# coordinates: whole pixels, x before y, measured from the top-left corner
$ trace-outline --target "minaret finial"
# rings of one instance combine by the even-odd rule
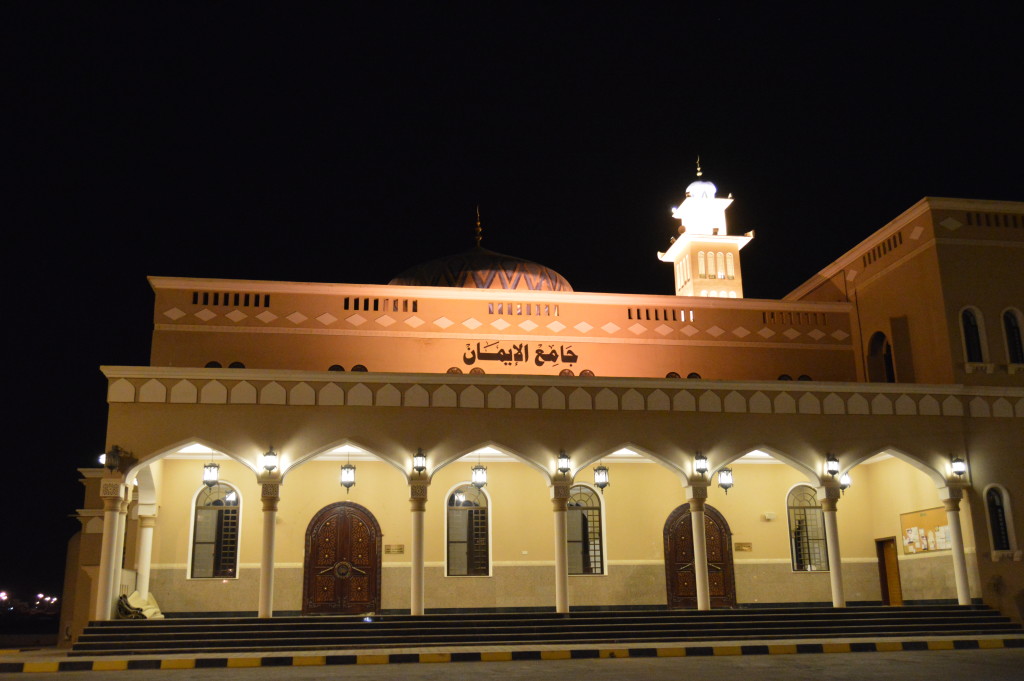
[[[696,176],[699,177],[697,178],[702,177],[702,172],[700,160],[700,156],[698,155],[696,163],[697,169]]]
[[[482,236],[482,231],[480,215],[480,209],[478,204],[476,207],[475,240],[477,249],[481,246]]]

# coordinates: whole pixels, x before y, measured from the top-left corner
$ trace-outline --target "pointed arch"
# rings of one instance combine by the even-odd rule
[[[541,464],[526,457],[517,451],[495,441],[485,441],[463,450],[456,454],[441,458],[429,472],[431,480],[437,472],[449,465],[465,457],[470,456],[481,450],[492,449],[512,458],[519,462],[524,464],[540,473],[549,486],[552,482],[552,472]]]
[[[581,464],[571,472],[574,476],[584,469],[623,450],[631,452],[663,466],[681,479],[685,481],[685,471],[679,466],[667,458],[658,454],[652,450],[632,442],[626,442],[584,457]]]
[[[748,454],[759,451],[768,454],[774,459],[795,469],[805,477],[809,483],[816,487],[821,486],[821,477],[816,469],[778,448],[765,444],[760,444],[756,446],[746,448],[736,453],[722,457],[718,456],[712,451],[705,451],[709,458],[709,479],[721,469],[735,462]]]
[[[855,457],[840,473],[850,473],[855,467],[879,454],[888,454],[905,462],[925,474],[935,483],[937,488],[947,487],[948,481],[943,474],[917,458],[898,448],[891,446],[886,446]]]
[[[257,462],[237,454],[211,441],[200,438],[188,438],[157,450],[148,456],[140,456],[139,461],[126,472],[125,479],[130,480],[138,477],[142,469],[157,461],[177,453],[181,450],[193,446],[200,446],[212,451],[214,455],[224,456],[240,463],[252,471],[255,476],[260,475]]]
[[[409,471],[402,463],[383,456],[371,448],[349,438],[343,438],[293,458],[290,464],[282,468],[281,481],[283,482],[289,473],[300,466],[340,447],[350,447],[357,450],[360,455],[368,455],[392,466],[401,472],[404,478],[408,481]]]

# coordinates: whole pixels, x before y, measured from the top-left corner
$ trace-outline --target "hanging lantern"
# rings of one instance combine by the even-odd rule
[[[212,460],[203,466],[203,483],[207,486],[211,488],[217,484],[219,480],[219,465]]]
[[[347,463],[340,468],[340,485],[346,489],[347,494],[350,488],[356,484],[356,467],[349,463]]]
[[[833,477],[835,477],[839,472],[839,462],[835,454],[829,453],[826,459],[826,473]]]
[[[694,459],[694,469],[701,477],[705,476],[708,470],[708,459],[702,452],[698,450]]]
[[[847,489],[852,485],[852,481],[849,473],[843,473],[840,477],[840,488],[842,493],[844,494],[846,489]]]
[[[601,464],[594,468],[594,484],[602,491],[610,484],[609,477],[609,469],[602,464]]]
[[[423,473],[426,469],[426,457],[422,448],[419,448],[413,458],[413,470],[418,473]]]
[[[951,469],[953,473],[959,477],[963,477],[966,473],[967,467],[965,460],[959,457],[953,457],[951,463]]]
[[[263,468],[269,473],[276,469],[278,464],[278,455],[274,450],[272,445],[269,450],[263,454]]]
[[[487,468],[478,462],[478,464],[472,468],[472,474],[471,481],[473,485],[479,489],[487,485]]]
[[[563,474],[567,474],[571,469],[569,457],[563,448],[560,452],[557,461],[557,471]]]
[[[725,492],[727,494],[729,489],[734,486],[733,477],[733,471],[727,467],[721,469],[718,473],[718,484]]]
[[[105,467],[112,473],[119,468],[122,455],[126,453],[117,445],[113,445],[109,451],[101,455],[100,462]]]
[[[456,506],[461,506],[464,504],[466,497],[465,492],[461,489],[459,489],[454,492],[454,501]]]

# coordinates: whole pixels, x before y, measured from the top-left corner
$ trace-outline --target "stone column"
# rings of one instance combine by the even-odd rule
[[[413,472],[410,481],[410,505],[412,529],[411,541],[410,614],[415,615],[423,615],[425,611],[424,582],[425,572],[424,549],[424,526],[425,508],[428,496],[429,480],[425,472]]]
[[[261,497],[263,512],[263,524],[259,587],[258,618],[272,618],[273,606],[274,574],[274,558],[276,534],[276,522],[280,490],[280,484],[276,482],[264,482],[261,486]]]
[[[93,620],[110,620],[114,598],[112,594],[112,584],[117,544],[116,535],[121,504],[123,497],[124,486],[119,478],[103,478],[100,487],[100,496],[103,502],[104,516],[96,597],[93,610]]]
[[[111,595],[116,599],[120,594],[120,589],[123,566],[127,514],[131,498],[132,490],[131,486],[126,486],[118,511],[117,526],[115,533],[116,545],[114,549],[114,555],[115,559],[111,576]]]
[[[559,473],[555,477],[552,489],[552,497],[554,516],[555,593],[556,613],[569,613],[568,576],[567,517],[567,505],[571,483],[571,479],[568,475]]]
[[[707,484],[691,485],[686,488],[687,496],[690,506],[694,555],[694,567],[697,596],[697,604],[698,610],[710,610],[710,599],[705,524],[705,509],[707,494]]]
[[[143,599],[148,599],[151,568],[152,546],[156,517],[151,515],[140,515],[136,564],[137,578],[136,589]]]
[[[827,551],[828,555],[833,607],[846,607],[842,575],[842,565],[837,520],[837,504],[841,490],[837,487],[820,487],[821,497],[821,503],[824,519]]]
[[[971,605],[971,600],[969,586],[965,553],[960,516],[960,502],[963,494],[962,489],[946,487],[939,490],[946,511],[948,524],[950,529],[951,549],[958,603],[962,605]]]

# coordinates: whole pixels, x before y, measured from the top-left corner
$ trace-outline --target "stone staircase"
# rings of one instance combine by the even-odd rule
[[[822,607],[745,608],[702,611],[650,610],[638,611],[581,611],[568,614],[544,613],[447,613],[415,617],[407,615],[276,617],[269,619],[250,617],[170,618],[162,620],[121,620],[92,622],[71,649],[70,656],[238,653],[288,651],[316,651],[356,649],[563,644],[663,643],[805,639],[920,637],[924,636],[973,637],[984,635],[1024,635],[1020,626],[986,606],[924,605],[896,607],[862,606],[837,609]]]

